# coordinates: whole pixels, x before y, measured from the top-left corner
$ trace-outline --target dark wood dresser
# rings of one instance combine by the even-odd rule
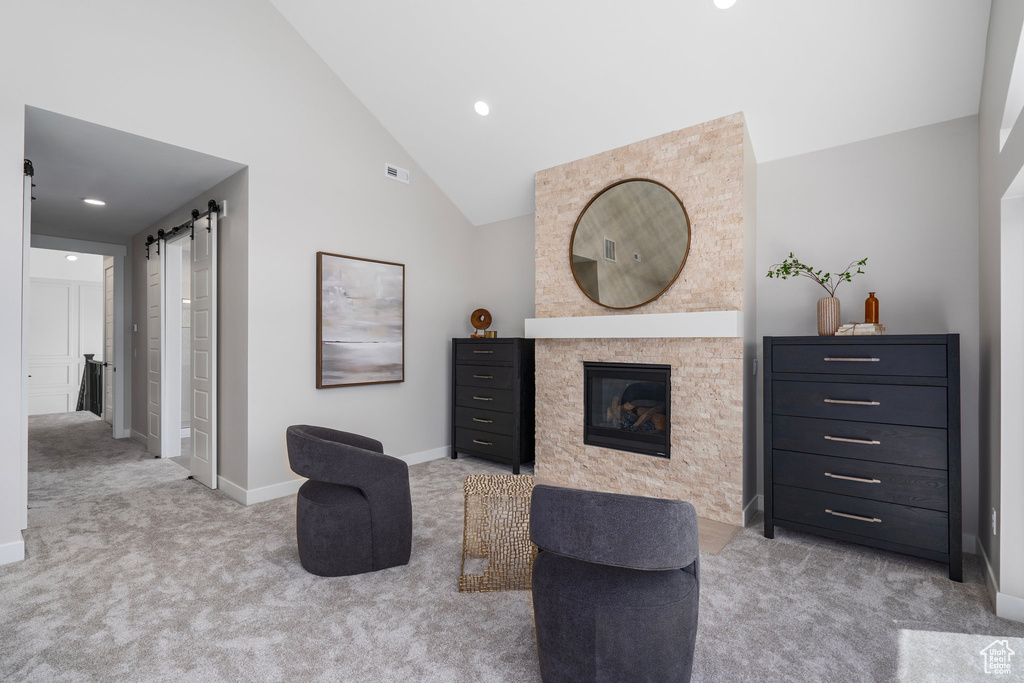
[[[457,338],[452,340],[452,459],[461,453],[510,464],[513,474],[519,474],[521,463],[533,461],[535,428],[534,340],[518,338]]]
[[[765,536],[772,539],[776,525],[947,563],[950,580],[962,581],[962,544],[959,334],[819,337],[764,337],[764,480]]]

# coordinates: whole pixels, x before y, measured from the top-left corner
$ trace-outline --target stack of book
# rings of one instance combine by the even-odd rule
[[[887,334],[884,325],[876,323],[848,323],[838,328],[835,335],[840,336],[881,335]]]

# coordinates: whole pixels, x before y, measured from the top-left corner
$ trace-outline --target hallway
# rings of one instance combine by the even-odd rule
[[[169,460],[155,459],[139,444],[129,439],[113,439],[110,425],[88,411],[32,416],[29,420],[29,452],[28,475],[29,523],[30,529],[47,519],[45,512],[59,506],[66,511],[70,505],[81,504],[119,494],[126,494],[153,486],[186,479],[188,472]]]

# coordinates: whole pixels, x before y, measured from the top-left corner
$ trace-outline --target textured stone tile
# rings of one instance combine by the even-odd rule
[[[743,310],[743,160],[744,120],[740,113],[539,172],[536,179],[536,311],[537,318],[726,310]],[[701,516],[734,524],[742,524],[743,414],[743,351],[741,339],[604,339],[596,340],[537,340],[537,474],[552,484],[641,495],[680,498],[692,502]],[[633,177],[657,180],[673,190],[685,205],[691,224],[691,244],[686,264],[676,283],[658,299],[642,307],[625,311],[600,307],[578,289],[569,266],[569,241],[579,213],[593,196],[616,181]],[[672,365],[671,404],[671,460],[583,445],[583,365],[584,361],[659,363]]]

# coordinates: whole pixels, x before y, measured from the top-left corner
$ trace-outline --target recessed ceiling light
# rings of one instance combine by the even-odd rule
[[[735,5],[737,0],[713,0],[715,6],[719,9],[725,10],[730,8]]]
[[[475,111],[482,116],[487,116],[489,113],[489,105],[485,102],[481,101],[477,101],[474,106]]]
[[[106,202],[102,200],[91,198],[84,198],[83,201],[88,204],[98,206],[105,206]]]
[[[78,260],[78,256],[73,254],[69,254],[64,258],[69,261],[76,261]]]

